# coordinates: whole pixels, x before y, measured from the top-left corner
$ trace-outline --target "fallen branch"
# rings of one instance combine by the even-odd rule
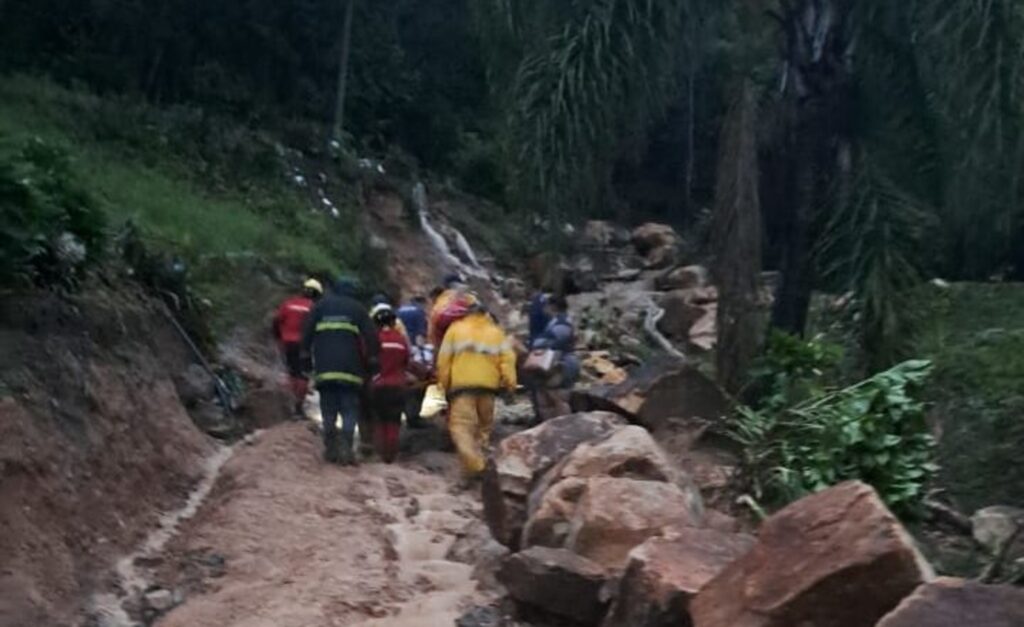
[[[929,511],[935,519],[952,527],[962,534],[969,536],[973,535],[973,526],[969,517],[961,512],[948,505],[933,499],[926,499],[923,504]]]
[[[657,326],[660,321],[666,314],[665,310],[654,303],[653,300],[648,299],[644,326],[644,330],[653,341],[663,350],[670,355],[678,359],[684,363],[688,361],[686,355],[680,351],[658,330]]]
[[[998,583],[1003,571],[1004,565],[1010,554],[1010,550],[1024,531],[1024,527],[1018,526],[1014,533],[1012,534],[1001,543],[992,560],[986,567],[978,579],[982,583]]]

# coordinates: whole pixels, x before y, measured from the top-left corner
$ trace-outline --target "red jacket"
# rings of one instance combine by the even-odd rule
[[[274,335],[278,341],[285,344],[294,343],[301,343],[304,323],[314,304],[311,299],[301,296],[297,296],[288,299],[281,304],[275,315],[273,325]]]
[[[407,375],[410,358],[410,350],[408,342],[404,334],[395,327],[386,327],[379,330],[378,335],[380,349],[379,354],[379,373],[373,378],[373,387],[404,387],[408,384]]]

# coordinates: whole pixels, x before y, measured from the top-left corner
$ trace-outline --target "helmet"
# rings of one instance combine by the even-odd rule
[[[384,302],[373,307],[370,311],[371,318],[379,325],[386,326],[390,326],[394,324],[396,319],[396,316],[392,307]]]
[[[315,279],[311,278],[304,281],[303,288],[308,291],[315,292],[321,295],[323,294],[323,287],[321,283]]]

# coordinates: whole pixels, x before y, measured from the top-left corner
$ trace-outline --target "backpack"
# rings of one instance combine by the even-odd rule
[[[435,345],[440,345],[448,329],[453,323],[466,317],[469,313],[470,309],[474,303],[472,297],[465,295],[460,295],[447,304],[443,310],[436,315],[434,323],[435,335]]]

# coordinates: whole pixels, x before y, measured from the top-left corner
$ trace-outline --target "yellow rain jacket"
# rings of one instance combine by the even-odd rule
[[[453,323],[447,332],[438,354],[438,383],[449,396],[472,392],[497,393],[503,390],[514,391],[516,387],[516,356],[511,343],[501,328],[485,313],[473,313]]]

